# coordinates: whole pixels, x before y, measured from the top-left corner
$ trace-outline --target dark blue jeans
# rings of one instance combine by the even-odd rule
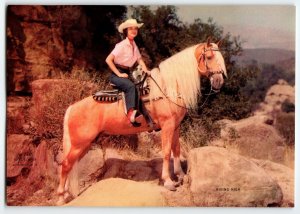
[[[125,93],[125,99],[127,111],[131,108],[137,109],[137,92],[135,86],[133,82],[127,78],[118,77],[116,74],[112,73],[110,77],[110,79],[111,83],[115,84],[117,87],[119,89]]]

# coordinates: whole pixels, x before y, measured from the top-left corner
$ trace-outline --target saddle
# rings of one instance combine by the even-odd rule
[[[153,121],[148,112],[144,106],[144,102],[146,102],[149,100],[143,100],[142,97],[149,94],[150,92],[149,83],[147,80],[147,75],[142,73],[142,69],[139,65],[136,70],[134,70],[130,76],[130,78],[134,83],[136,87],[138,94],[139,99],[138,100],[138,110],[145,118],[147,122],[150,127],[153,127],[154,125]],[[102,90],[97,92],[92,95],[94,100],[98,102],[109,103],[118,102],[116,101],[123,100],[124,104],[124,111],[127,115],[127,111],[125,103],[125,93],[117,88],[114,84],[110,83],[110,86],[113,88],[109,90]]]
[[[97,92],[93,94],[93,98],[95,101],[102,102],[115,102],[119,100],[124,98],[124,92],[123,92],[117,88],[115,84],[110,83],[110,86],[113,88],[109,90],[102,90]],[[140,84],[142,83],[135,84],[140,98],[143,96],[148,95],[150,92],[149,84],[145,81],[147,83],[143,83],[143,85]]]
[[[134,70],[132,70],[131,74],[129,77],[133,82],[136,86],[139,95],[142,96],[149,94],[150,90],[149,85],[147,80],[146,82],[146,74],[144,74],[140,65],[136,66],[134,66]],[[124,97],[123,92],[118,89],[114,84],[110,83],[110,86],[113,88],[109,90],[102,90],[95,93],[93,95],[94,100],[100,102],[115,102],[123,98]]]

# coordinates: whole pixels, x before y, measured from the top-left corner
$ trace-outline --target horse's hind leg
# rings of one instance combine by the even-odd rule
[[[68,154],[65,158],[62,163],[61,171],[60,180],[59,186],[57,192],[59,196],[59,199],[57,205],[59,205],[64,204],[65,200],[65,197],[64,199],[67,190],[66,183],[68,176],[74,165],[79,159],[85,150],[85,148],[77,148],[71,147],[71,148]]]
[[[178,180],[177,185],[178,185],[182,184],[184,175],[185,175],[182,169],[180,161],[180,148],[179,137],[180,129],[178,126],[174,133],[173,138],[172,147],[174,167],[174,174],[177,176]]]

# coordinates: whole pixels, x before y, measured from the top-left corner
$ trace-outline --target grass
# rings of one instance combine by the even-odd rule
[[[183,147],[190,149],[209,145],[208,144],[208,143],[220,137],[221,128],[219,124],[208,120],[198,119],[193,119],[189,117],[186,117],[183,121],[181,125],[181,131],[180,135],[182,139]]]
[[[82,69],[72,69],[74,70],[70,73],[62,75],[62,81],[57,84],[50,85],[50,91],[44,91],[48,93],[43,94],[43,104],[42,109],[37,110],[35,107],[31,112],[31,115],[36,125],[37,131],[36,135],[43,135],[51,133],[53,137],[62,139],[63,123],[63,118],[66,110],[69,105],[86,97],[91,95],[95,91],[105,87],[105,82],[102,77],[94,73],[90,74],[86,72]]]

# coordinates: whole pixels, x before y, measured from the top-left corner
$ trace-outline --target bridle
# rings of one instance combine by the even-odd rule
[[[214,52],[216,51],[220,51],[219,49],[215,48],[208,48],[204,47],[204,49],[201,53],[198,59],[197,58],[198,65],[197,67],[199,72],[202,73],[208,73],[208,77],[209,79],[212,75],[220,73],[220,74],[224,74],[224,71],[222,70],[215,71],[210,69],[210,67],[208,65],[207,58],[211,58],[206,56],[206,52],[208,52],[210,51],[212,56],[210,57],[214,57],[215,56]],[[203,71],[201,70],[199,65],[200,65],[202,60],[203,60],[206,70],[207,71]]]
[[[204,61],[206,70],[208,72],[208,76],[209,80],[214,74],[221,74],[225,75],[223,70],[217,71],[210,70],[210,69],[207,62],[207,57],[205,54],[206,52],[211,51],[212,57],[216,56],[214,54],[215,51],[220,51],[219,49],[213,48],[208,48],[208,49],[204,47],[204,49],[201,53],[198,59],[196,59],[198,63],[197,67],[199,72],[202,73],[200,68],[199,67],[200,64],[203,57]],[[157,86],[163,95],[171,102],[179,107],[186,109],[187,111],[192,110],[175,102],[170,99],[161,88],[154,78],[151,75],[150,77],[154,82]],[[201,105],[199,108],[203,108],[207,101],[210,95],[216,94],[220,92],[220,90],[213,89],[212,85],[211,84],[210,90],[208,94],[204,94],[207,96],[205,100]]]

